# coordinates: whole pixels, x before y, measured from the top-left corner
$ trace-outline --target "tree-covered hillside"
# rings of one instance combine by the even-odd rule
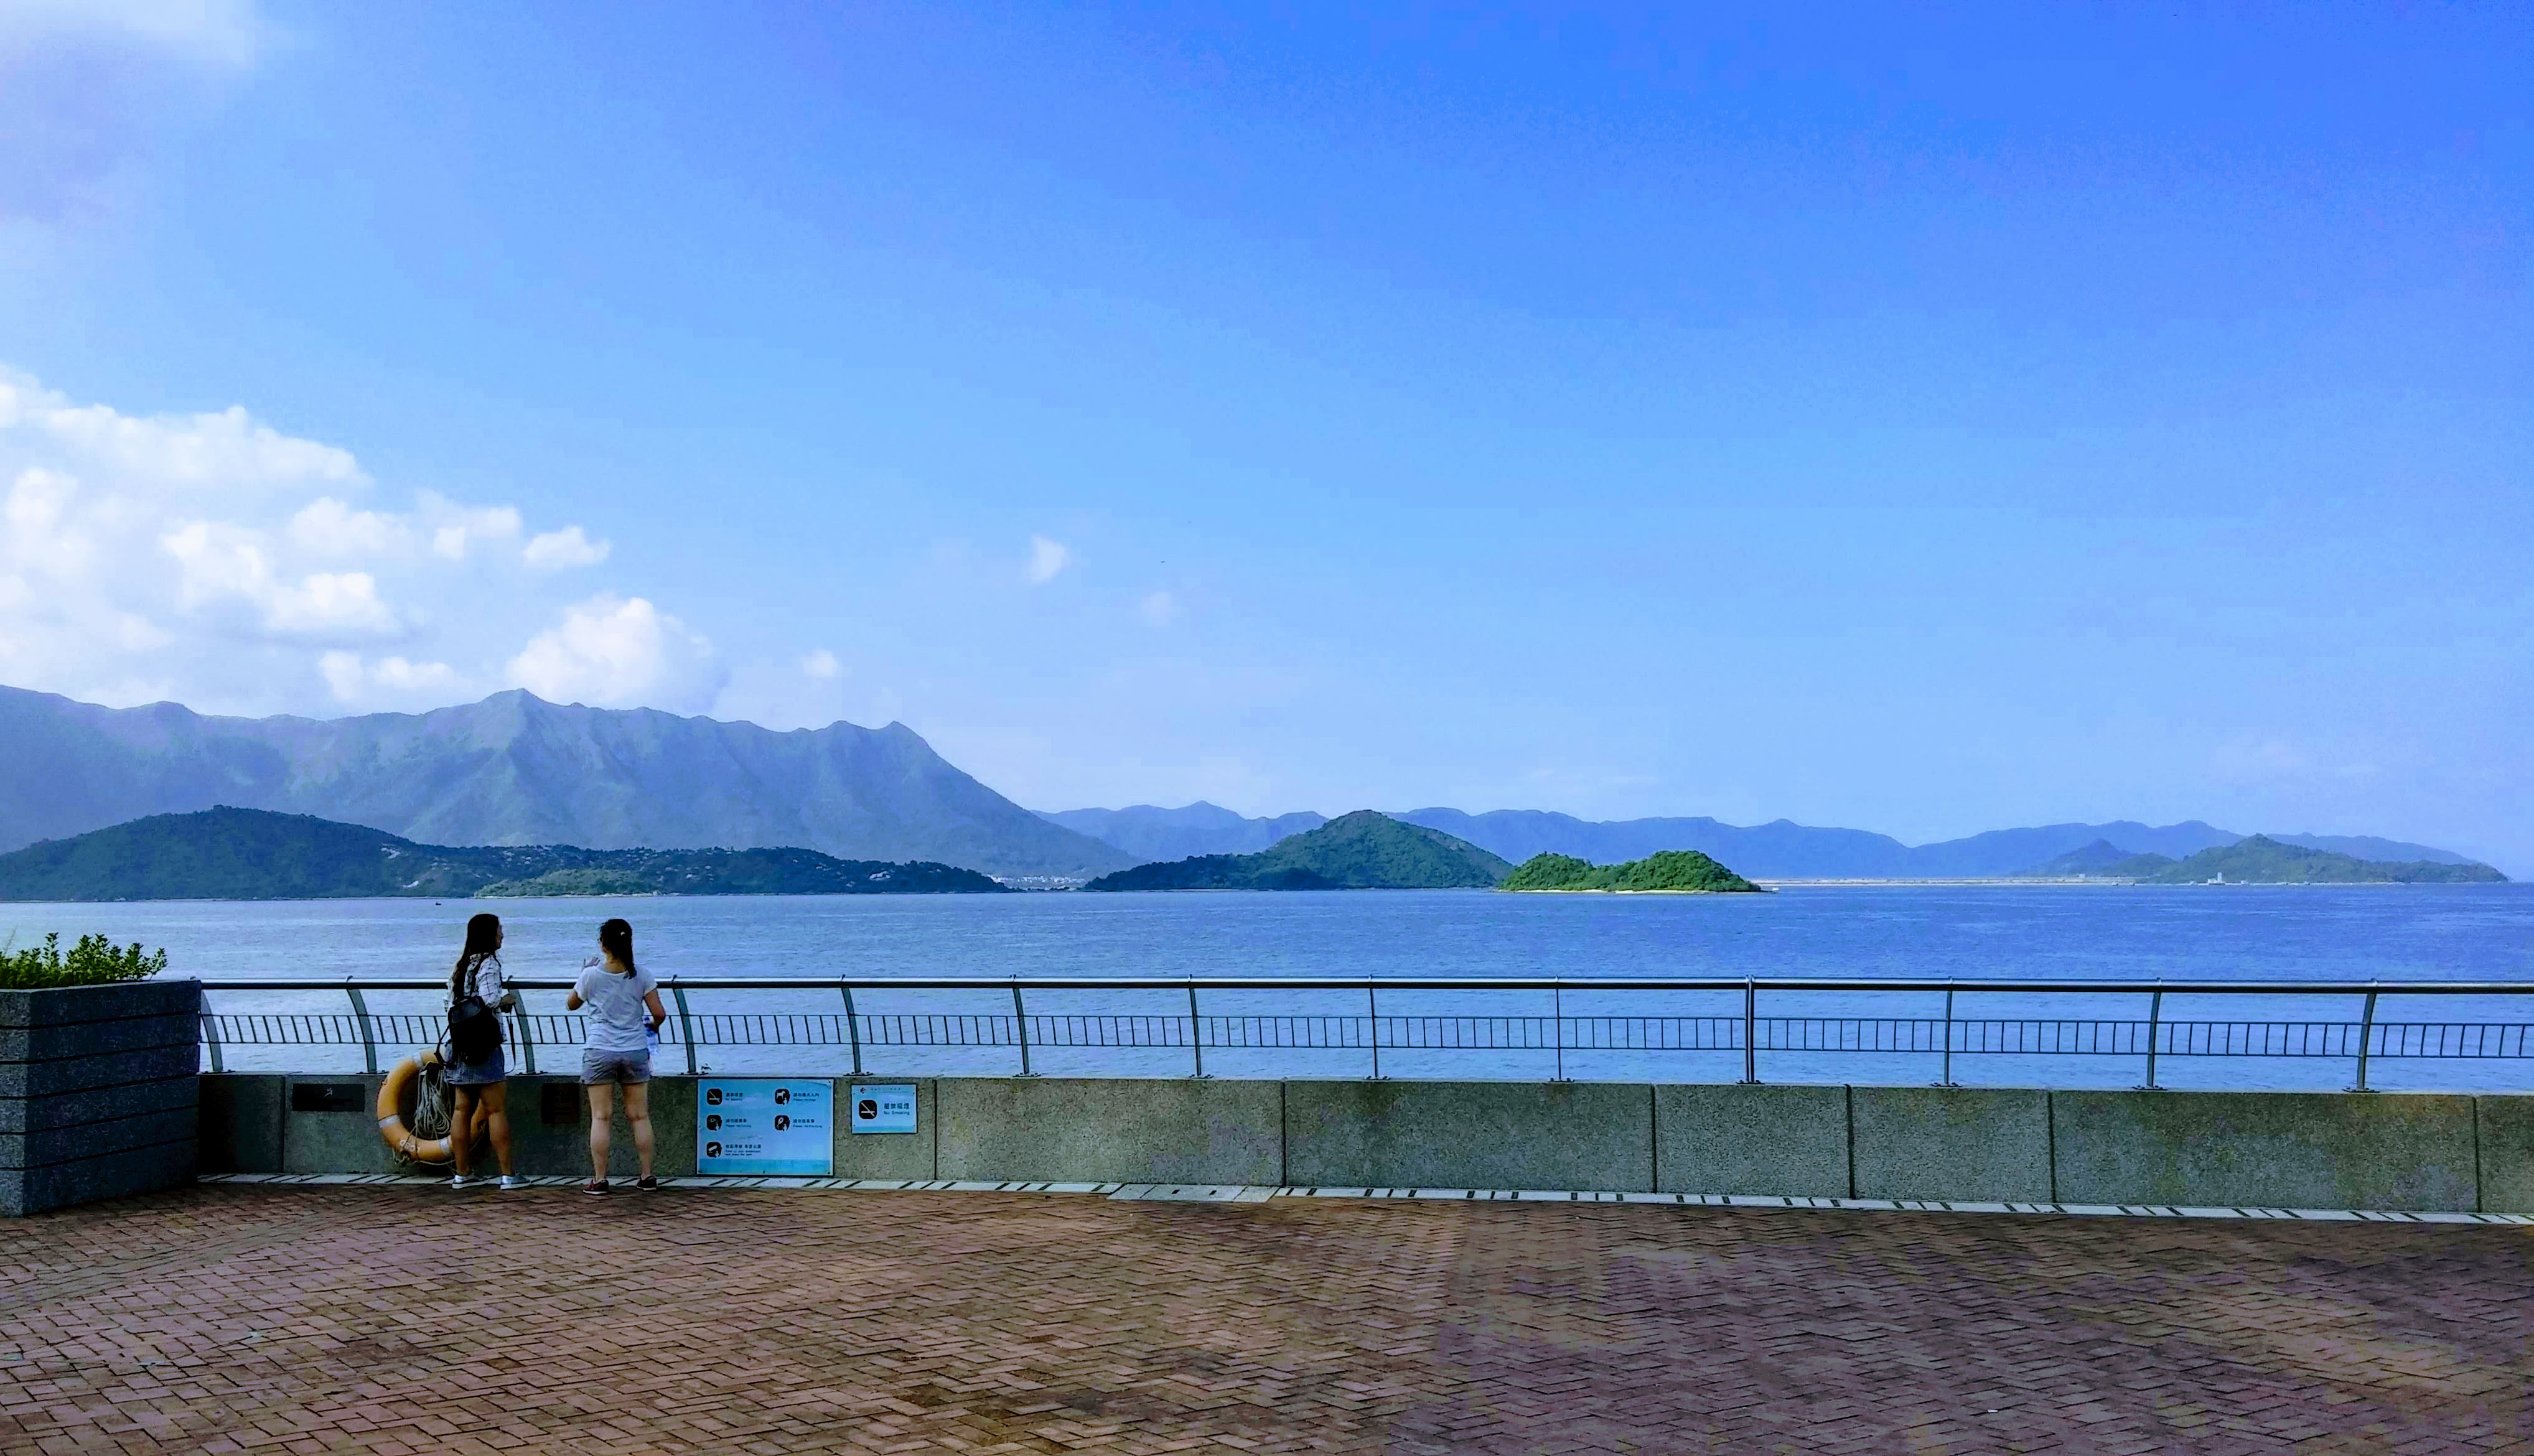
[[[2154,853],[2132,854],[2102,837],[2021,873],[2024,878],[2089,878],[2140,880],[2158,874],[2177,863],[2172,857]]]
[[[1087,890],[1222,889],[1289,890],[1296,889],[1485,887],[1495,884],[1510,868],[1499,858],[1439,831],[1403,823],[1369,811],[1358,811],[1254,854],[1206,856],[1140,866],[1094,880]]]
[[[1663,851],[1636,861],[1600,866],[1568,855],[1540,854],[1519,866],[1498,886],[1509,891],[1707,892],[1754,892],[1762,888],[1699,851]]]
[[[2222,879],[2229,883],[2429,883],[2505,882],[2506,878],[2494,868],[2478,864],[2456,865],[2429,862],[2385,862],[2361,860],[2345,854],[2285,844],[2258,833],[2230,846],[2207,849],[2143,878],[2142,883],[2195,884]]]
[[[592,850],[569,846],[450,847],[418,844],[379,830],[303,816],[223,807],[193,814],[157,816],[0,855],[0,901],[58,901],[394,897],[455,898],[476,895],[998,892],[1003,886],[976,872],[931,863],[894,864],[838,860],[807,849]]]

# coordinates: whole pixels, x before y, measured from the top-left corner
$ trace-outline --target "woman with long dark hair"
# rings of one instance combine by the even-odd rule
[[[481,912],[468,921],[464,947],[453,968],[449,987],[449,1056],[446,1078],[453,1097],[450,1138],[454,1171],[450,1186],[462,1189],[485,1182],[470,1173],[471,1154],[478,1131],[488,1131],[501,1171],[499,1187],[507,1191],[523,1186],[513,1173],[511,1132],[507,1112],[507,1084],[499,1013],[515,1005],[515,996],[505,986],[499,953],[505,936],[498,916]]]
[[[589,1143],[593,1173],[583,1191],[593,1194],[607,1194],[614,1099],[620,1085],[640,1168],[637,1188],[646,1191],[658,1186],[653,1174],[653,1135],[647,1110],[647,1084],[650,1077],[649,1044],[667,1017],[653,977],[635,964],[630,922],[610,918],[599,929],[600,955],[585,966],[567,1003],[567,1009],[589,1008],[582,1073],[590,1104]]]

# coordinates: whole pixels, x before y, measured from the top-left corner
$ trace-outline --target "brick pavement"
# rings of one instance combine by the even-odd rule
[[[200,1188],[0,1225],[0,1452],[127,1452],[1238,1451],[1549,1452],[2534,1452],[2534,1229],[2080,1219],[1579,1205],[1282,1199],[1259,1205],[1193,1205],[1021,1194],[674,1190],[598,1202],[563,1191],[468,1196],[430,1188]]]

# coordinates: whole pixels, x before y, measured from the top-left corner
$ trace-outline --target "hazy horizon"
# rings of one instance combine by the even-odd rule
[[[1220,804],[1249,815],[1414,804],[1869,827],[1914,846],[2011,825],[2126,820],[2401,839],[2534,867],[2534,32],[2508,11],[1952,14],[1299,16],[1279,12],[360,13],[292,0],[0,9],[0,681],[105,704],[328,716],[459,704],[502,689],[790,727],[898,721],[1019,805]]]

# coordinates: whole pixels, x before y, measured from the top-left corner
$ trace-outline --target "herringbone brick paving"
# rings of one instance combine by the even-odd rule
[[[1300,1200],[1211,1206],[1039,1195],[699,1191],[589,1200],[563,1191],[475,1196],[413,1188],[203,1188],[0,1225],[0,1450],[16,1452],[878,1452],[1239,1451],[1551,1452],[2534,1452],[2534,1229],[1761,1211],[1642,1206]]]

